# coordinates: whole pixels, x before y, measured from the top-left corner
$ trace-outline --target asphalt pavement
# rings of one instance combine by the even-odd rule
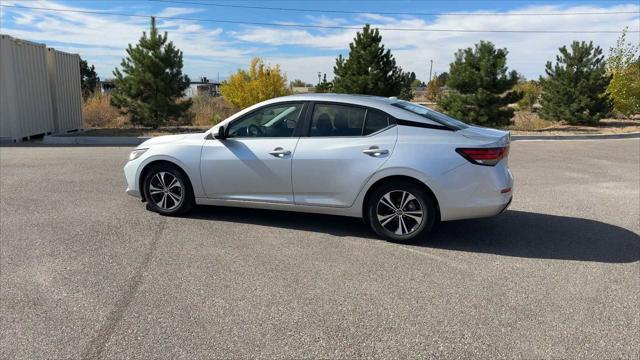
[[[0,148],[0,359],[73,358],[427,358],[640,358],[640,139],[587,141],[513,142],[509,161],[516,180],[514,200],[508,212],[493,218],[442,223],[429,238],[416,245],[399,245],[379,240],[359,219],[245,209],[200,207],[184,218],[165,218],[145,210],[144,204],[124,193],[125,183],[122,171],[130,147],[49,147],[24,145]]]

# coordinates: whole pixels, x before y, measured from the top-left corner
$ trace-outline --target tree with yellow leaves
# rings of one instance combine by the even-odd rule
[[[607,93],[610,94],[613,101],[615,111],[621,114],[628,116],[635,114],[640,113],[640,43],[632,41],[627,42],[626,35],[628,28],[625,28],[617,41],[615,46],[610,48],[610,53],[607,62],[607,69],[609,74],[612,75],[612,79],[607,88]]]
[[[286,95],[290,92],[287,87],[287,77],[282,73],[279,65],[271,66],[265,65],[262,59],[256,57],[251,60],[249,71],[240,69],[221,84],[220,90],[225,100],[237,107],[242,109],[265,100]]]

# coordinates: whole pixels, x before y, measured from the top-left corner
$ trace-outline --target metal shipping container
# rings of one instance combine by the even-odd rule
[[[49,47],[47,57],[47,63],[51,93],[54,132],[59,133],[82,128],[82,103],[80,69],[79,63],[80,59],[79,55],[62,52]]]
[[[17,39],[7,35],[0,35],[0,139],[18,141],[25,137],[52,132],[54,128],[54,124],[50,91],[49,77],[47,73],[47,50],[45,45]]]

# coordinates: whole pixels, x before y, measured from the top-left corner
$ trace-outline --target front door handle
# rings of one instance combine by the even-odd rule
[[[268,153],[278,158],[282,158],[286,156],[291,155],[291,151],[287,150],[285,150],[281,147],[277,147],[272,151]]]
[[[376,146],[371,146],[370,148],[362,151],[363,153],[373,157],[380,157],[388,154],[390,152],[386,149],[380,149]]]

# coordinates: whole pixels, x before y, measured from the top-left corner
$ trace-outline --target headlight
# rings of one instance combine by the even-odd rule
[[[132,151],[129,156],[129,162],[138,158],[148,150],[149,149],[136,149]]]

